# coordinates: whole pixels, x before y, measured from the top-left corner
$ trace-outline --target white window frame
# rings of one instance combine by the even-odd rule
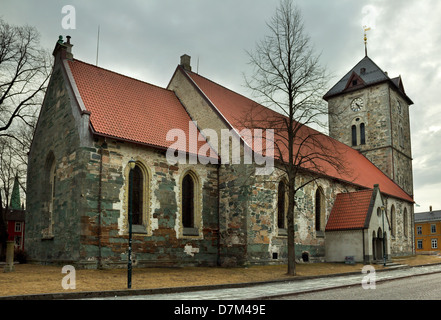
[[[14,228],[15,232],[21,232],[22,230],[22,223],[20,222],[15,222],[15,226]]]

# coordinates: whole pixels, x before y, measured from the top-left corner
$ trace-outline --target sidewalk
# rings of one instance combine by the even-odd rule
[[[403,267],[392,269],[378,271],[374,273],[370,272],[335,276],[321,277],[315,277],[311,279],[296,280],[262,284],[252,284],[238,288],[224,288],[186,292],[141,294],[140,295],[122,296],[106,297],[105,300],[256,300],[281,297],[287,295],[330,289],[331,288],[344,287],[355,285],[361,285],[364,278],[369,277],[368,283],[379,282],[401,278],[441,272],[441,264],[435,265],[411,267]],[[90,300],[100,300],[105,298],[90,298]]]

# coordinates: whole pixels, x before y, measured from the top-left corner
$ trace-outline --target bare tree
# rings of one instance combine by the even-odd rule
[[[320,66],[320,56],[315,54],[310,38],[306,35],[300,9],[293,5],[292,0],[283,0],[268,24],[269,34],[262,41],[258,43],[254,52],[248,53],[253,71],[251,77],[245,77],[246,86],[251,89],[260,103],[268,108],[255,106],[247,112],[246,121],[248,127],[267,129],[274,128],[274,136],[275,156],[279,168],[283,170],[287,178],[288,198],[287,220],[288,224],[288,275],[295,275],[295,244],[294,223],[295,195],[298,190],[322,176],[331,167],[337,170],[344,170],[344,164],[335,152],[335,143],[323,134],[311,128],[311,126],[324,126],[323,118],[327,120],[328,110],[322,98],[327,87],[328,76],[326,70]],[[301,182],[295,183],[300,174],[306,178]]]
[[[52,59],[48,51],[41,48],[39,41],[40,35],[35,28],[28,26],[13,26],[0,18],[0,140],[0,146],[2,150],[1,161],[1,181],[0,204],[7,204],[9,200],[8,196],[11,188],[10,181],[11,174],[19,174],[24,177],[25,168],[30,136],[32,136],[35,123],[44,95],[51,71]],[[0,217],[0,244],[4,244],[6,233],[6,226],[3,213]],[[6,199],[1,199],[3,194]]]
[[[50,74],[52,60],[47,50],[41,49],[39,43],[39,33],[35,28],[28,26],[12,26],[0,18],[0,135],[12,137],[6,131],[10,129],[15,119],[19,119],[26,123],[35,116],[35,108],[40,106]]]

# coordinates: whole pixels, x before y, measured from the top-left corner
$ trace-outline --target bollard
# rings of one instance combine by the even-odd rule
[[[7,241],[6,254],[6,265],[4,269],[4,272],[10,272],[14,271],[14,241]]]

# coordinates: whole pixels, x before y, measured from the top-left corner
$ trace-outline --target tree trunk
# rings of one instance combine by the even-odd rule
[[[287,273],[292,276],[296,275],[295,256],[295,231],[294,210],[295,204],[294,200],[295,190],[295,176],[292,163],[288,168],[288,208],[287,212],[288,228],[288,269]]]

